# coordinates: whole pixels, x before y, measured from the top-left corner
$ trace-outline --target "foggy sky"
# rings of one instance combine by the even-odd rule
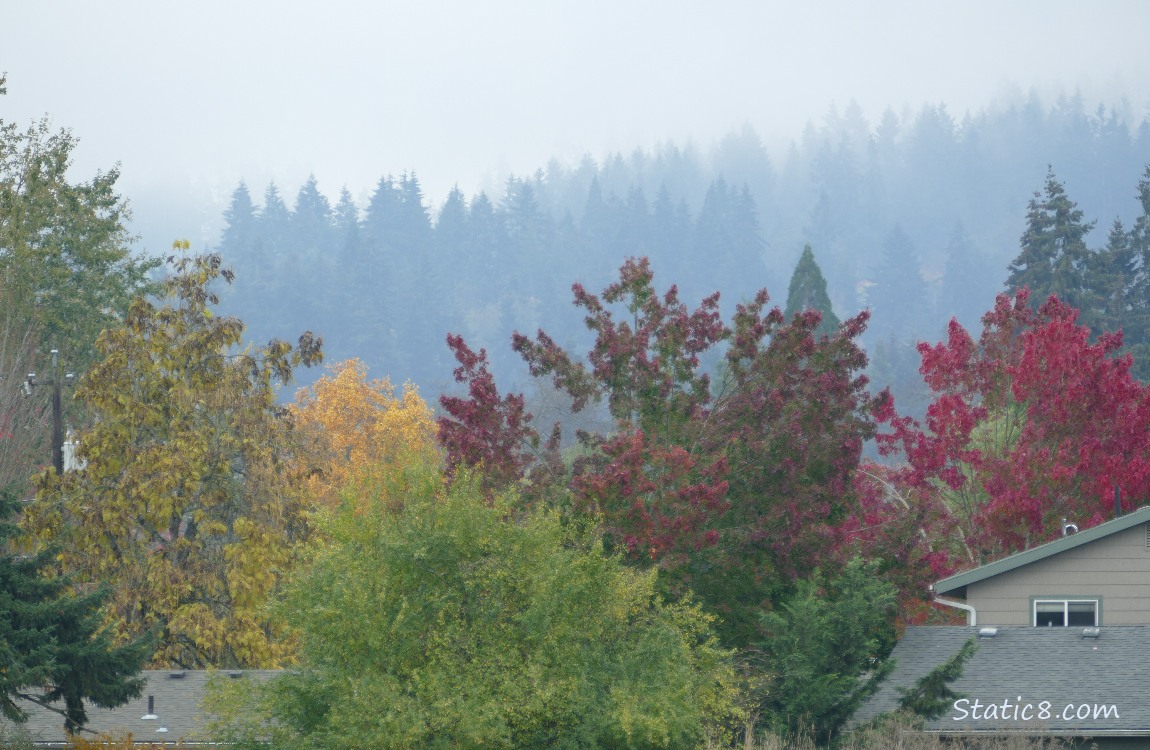
[[[704,149],[724,134],[749,122],[771,147],[780,149],[835,104],[841,111],[853,98],[873,124],[886,106],[899,110],[942,101],[957,118],[1009,91],[1082,92],[1088,108],[1125,96],[1138,119],[1150,108],[1149,4],[1140,0],[997,2],[662,2],[625,0],[432,2],[213,0],[181,4],[126,0],[7,2],[0,16],[0,71],[7,71],[9,95],[0,99],[0,118],[25,124],[46,113],[82,138],[75,165],[78,177],[121,163],[121,187],[145,223],[165,220],[153,215],[159,195],[172,196],[186,206],[172,234],[213,241],[221,202],[243,177],[257,199],[272,178],[290,204],[302,180],[311,172],[330,196],[345,184],[363,199],[383,174],[418,173],[430,203],[437,206],[455,182],[469,195],[479,188],[498,188],[508,171],[528,175],[554,155],[574,163],[580,156],[690,140]]]

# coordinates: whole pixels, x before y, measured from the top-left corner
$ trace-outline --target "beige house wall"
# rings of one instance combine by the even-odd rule
[[[1035,597],[1066,598],[1098,598],[1100,602],[1100,625],[1150,624],[1150,531],[1144,523],[1131,528],[967,586],[966,601],[976,608],[978,625],[1027,626],[1032,624],[1032,601]]]

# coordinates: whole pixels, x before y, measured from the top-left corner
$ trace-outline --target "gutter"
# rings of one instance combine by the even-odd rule
[[[954,608],[960,609],[968,613],[968,626],[973,627],[977,626],[977,614],[975,608],[971,605],[950,599],[946,599],[936,595],[933,597],[933,601],[938,604]],[[932,585],[929,589],[933,592],[934,589]]]

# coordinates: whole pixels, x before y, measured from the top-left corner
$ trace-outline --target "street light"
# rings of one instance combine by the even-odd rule
[[[25,382],[20,386],[25,397],[30,397],[34,386],[49,385],[53,387],[53,399],[52,403],[53,413],[53,463],[58,477],[62,477],[64,470],[62,410],[62,385],[71,385],[75,377],[73,373],[66,373],[62,379],[59,370],[59,350],[51,350],[52,359],[53,377],[46,381],[38,381],[35,372],[29,373]]]

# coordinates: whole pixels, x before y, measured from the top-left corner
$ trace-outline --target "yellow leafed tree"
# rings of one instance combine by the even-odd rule
[[[410,458],[427,455],[436,450],[435,424],[432,412],[413,385],[405,385],[399,393],[387,378],[368,380],[366,367],[358,358],[331,365],[330,372],[309,388],[299,390],[293,409],[297,429],[309,437],[312,448],[306,456],[309,488],[317,502],[329,508],[336,506],[344,488],[381,479],[379,475],[407,464]]]
[[[140,298],[133,303],[122,325],[102,333],[96,347],[101,359],[84,374],[75,392],[96,420],[80,434],[80,456],[87,466],[59,477],[51,469],[41,477],[38,498],[25,509],[24,522],[39,541],[55,547],[60,570],[77,587],[107,586],[106,623],[121,642],[152,634],[157,639],[153,665],[187,667],[274,667],[292,661],[296,647],[268,618],[266,601],[292,565],[294,550],[306,539],[309,505],[290,468],[297,451],[290,420],[276,402],[276,384],[288,382],[295,367],[321,361],[321,342],[307,332],[296,347],[275,339],[259,349],[241,349],[243,322],[212,313],[214,283],[231,278],[216,256],[170,258],[173,267],[159,304]]]

